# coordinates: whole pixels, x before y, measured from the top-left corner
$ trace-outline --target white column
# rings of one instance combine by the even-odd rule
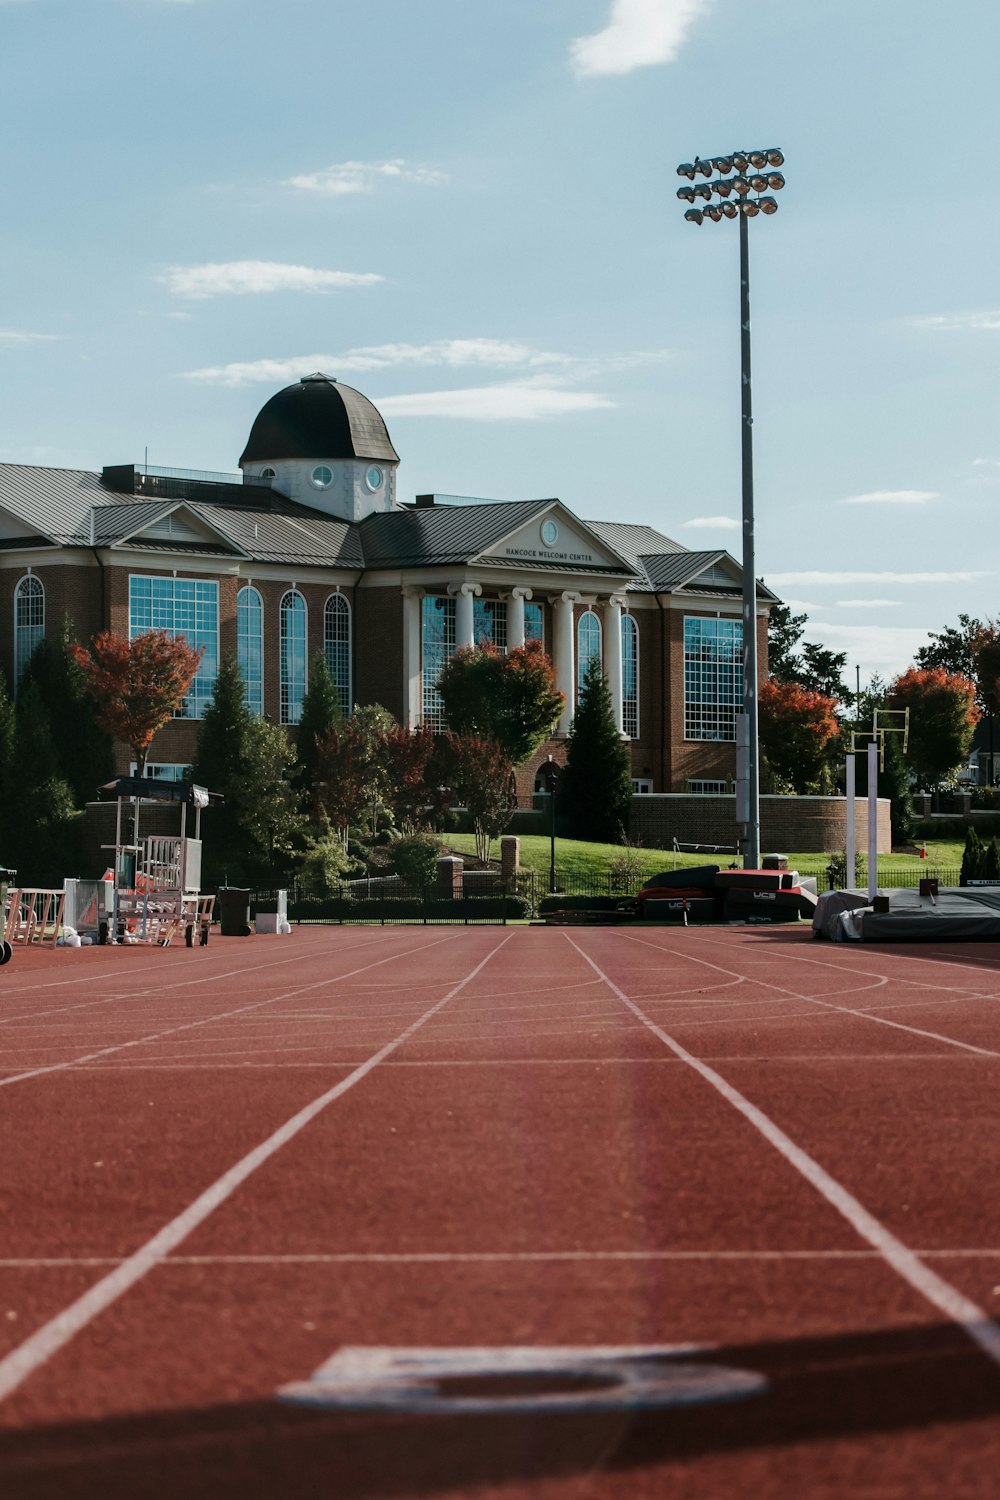
[[[621,595],[612,595],[603,607],[603,669],[608,680],[616,727],[619,733],[623,734],[621,617],[624,600]]]
[[[456,638],[456,649],[474,646],[474,597],[481,595],[482,591],[481,585],[466,583],[461,585],[451,585],[448,592],[454,595],[456,606],[455,616]]]
[[[846,759],[845,804],[846,820],[845,824],[846,866],[845,889],[851,890],[856,887],[856,836],[855,813],[856,779],[856,764],[854,754],[849,752]]]
[[[878,779],[880,748],[879,742],[873,739],[867,747],[868,765],[867,793],[868,799],[868,900],[873,901],[877,892],[878,828]]]
[[[574,592],[564,592],[551,598],[554,612],[554,664],[557,690],[563,694],[565,699],[564,708],[559,720],[556,733],[560,735],[568,735],[575,712],[575,657],[574,605],[579,599],[579,594]]]
[[[507,644],[509,649],[523,647],[525,643],[525,617],[524,602],[532,598],[532,589],[523,587],[514,587],[509,594],[507,613]]]
[[[404,693],[403,697],[406,727],[412,730],[420,726],[422,713],[421,591],[416,589],[403,588],[404,642],[403,656],[404,664]]]

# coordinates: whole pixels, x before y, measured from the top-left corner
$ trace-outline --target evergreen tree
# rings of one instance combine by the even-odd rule
[[[982,865],[982,877],[991,880],[1000,880],[1000,844],[995,836],[986,843],[984,857]]]
[[[4,829],[7,821],[4,812],[7,806],[16,730],[15,708],[9,694],[4,676],[0,672],[0,830]],[[0,847],[0,866],[5,857],[2,847]]]
[[[41,887],[59,887],[67,875],[79,874],[78,820],[75,815],[72,789],[60,774],[49,718],[37,685],[28,683],[18,694],[13,745],[4,794],[4,860],[17,870],[20,884]]]
[[[21,692],[32,682],[37,685],[49,719],[59,775],[70,784],[77,806],[96,799],[96,788],[114,775],[113,739],[97,722],[97,707],[87,688],[86,678],[74,654],[74,634],[71,621],[66,616],[58,640],[45,639],[38,645],[21,680]]]
[[[310,672],[307,690],[303,699],[297,739],[297,759],[293,777],[294,784],[301,791],[309,791],[315,783],[317,763],[317,741],[325,737],[331,729],[340,728],[343,721],[339,692],[330,674],[325,653],[319,650],[314,656]]]
[[[910,786],[910,774],[902,748],[901,735],[891,732],[885,734],[884,747],[884,767],[879,776],[879,794],[890,799],[891,839],[894,846],[909,844],[912,835],[914,823],[914,812]]]
[[[193,781],[225,796],[225,807],[206,811],[204,816],[205,840],[203,884],[208,888],[224,875],[231,883],[253,883],[278,877],[286,870],[296,838],[303,830],[295,805],[295,795],[288,778],[294,754],[285,731],[255,716],[246,704],[243,678],[234,655],[228,653],[220,665],[214,699],[203,715],[192,771]]]
[[[616,726],[608,683],[597,659],[592,659],[588,667],[567,745],[566,765],[561,777],[560,800],[569,819],[574,838],[616,843],[627,830],[632,797],[630,752]]]
[[[985,846],[975,827],[971,823],[967,829],[965,845],[961,864],[960,879],[960,884],[964,886],[972,879],[981,878],[983,874],[983,866],[985,858]]]

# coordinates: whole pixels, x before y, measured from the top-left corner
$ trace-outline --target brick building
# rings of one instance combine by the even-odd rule
[[[603,664],[639,791],[720,793],[735,775],[735,717],[742,699],[741,569],[725,550],[691,551],[644,525],[582,520],[558,499],[500,502],[430,494],[405,505],[396,501],[397,454],[379,412],[364,395],[323,375],[312,375],[271,397],[254,422],[236,475],[110,465],[102,473],[0,464],[0,665],[14,689],[39,639],[58,632],[67,615],[82,640],[103,628],[134,634],[157,627],[185,636],[205,653],[183,713],[157,735],[150,754],[149,774],[180,775],[191,760],[202,708],[210,701],[221,655],[236,652],[253,709],[285,724],[297,723],[313,654],[323,650],[345,707],[380,701],[405,725],[443,725],[435,683],[440,666],[457,646],[489,638],[502,648],[541,638],[567,703],[555,738],[521,771],[520,792],[529,798],[538,762],[548,753],[560,757],[586,667],[596,654]],[[766,661],[766,617],[774,596],[758,585],[759,656]]]

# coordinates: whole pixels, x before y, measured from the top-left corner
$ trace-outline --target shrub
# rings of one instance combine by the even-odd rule
[[[433,885],[436,877],[437,861],[440,854],[441,846],[436,836],[430,833],[415,833],[398,839],[391,847],[391,868],[407,885],[424,887]]]

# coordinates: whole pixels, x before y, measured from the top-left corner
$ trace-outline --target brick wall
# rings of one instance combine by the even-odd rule
[[[736,843],[735,797],[674,794],[634,796],[630,828],[631,836],[652,847],[669,848],[675,837],[680,843],[732,844]],[[764,796],[760,798],[762,850],[777,852],[831,852],[844,848],[846,832],[846,799],[842,797],[807,796],[795,797]],[[890,800],[878,799],[878,852],[891,853]],[[859,849],[867,846],[867,798],[856,798],[856,836]]]
[[[399,722],[405,722],[404,683],[403,597],[399,586],[357,589],[357,609],[355,619],[355,694],[357,702],[363,704],[379,703],[390,711]]]

